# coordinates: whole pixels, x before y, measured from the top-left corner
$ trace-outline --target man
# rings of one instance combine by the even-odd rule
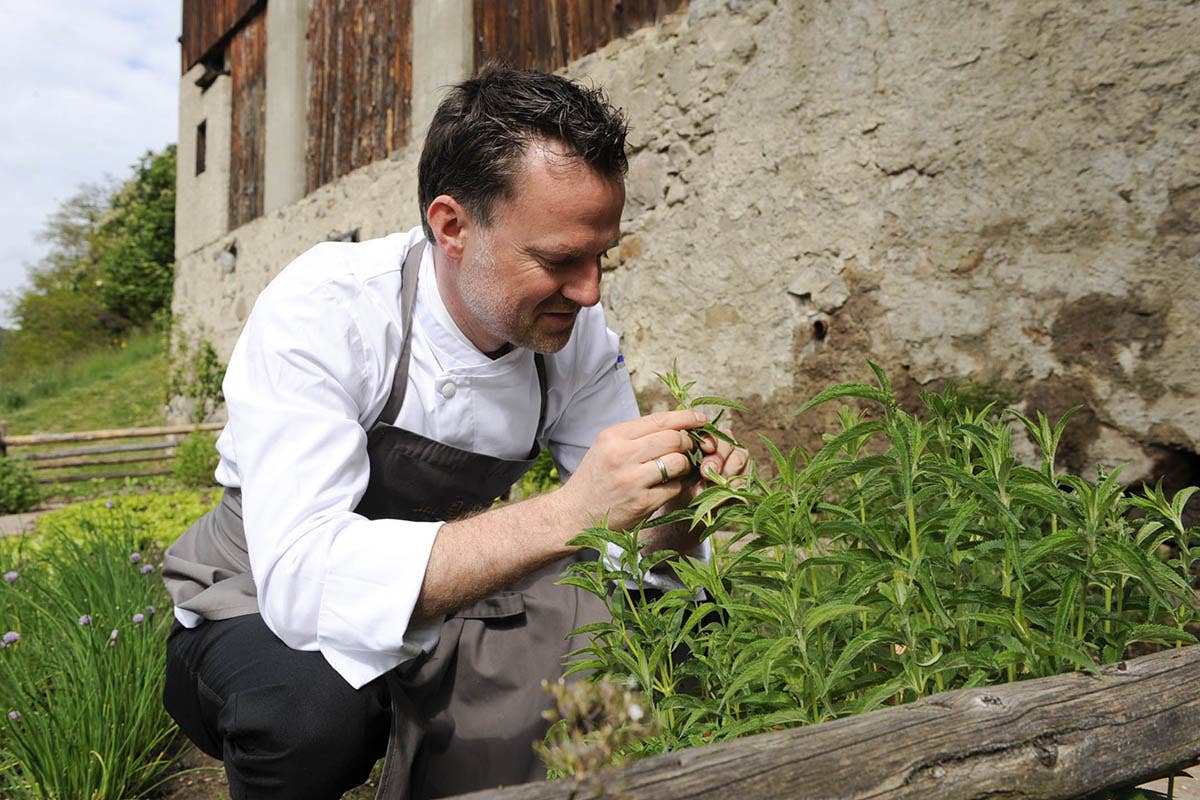
[[[361,782],[388,745],[387,779],[398,796],[436,796],[538,777],[529,744],[542,734],[540,680],[559,676],[568,632],[601,614],[594,597],[554,584],[566,560],[580,556],[565,542],[597,521],[625,530],[694,493],[687,431],[705,420],[690,410],[639,417],[629,378],[599,305],[600,257],[617,241],[624,198],[624,122],[602,95],[553,75],[490,69],[453,89],[434,116],[419,163],[420,229],[361,244],[320,244],[290,264],[260,296],[231,358],[224,386],[230,419],[218,443],[224,500],[168,551],[163,570],[178,616],[169,643],[165,703],[190,739],[225,763],[232,797],[333,797]],[[553,493],[483,511],[526,469],[545,444],[567,481]],[[745,466],[745,453],[706,440],[702,470],[734,475]],[[685,529],[648,527],[649,547],[693,551],[698,543]]]

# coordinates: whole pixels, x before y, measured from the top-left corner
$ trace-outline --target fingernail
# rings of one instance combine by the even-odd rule
[[[694,412],[695,416],[697,422],[701,424],[705,423],[707,420],[706,416],[702,413],[698,412]]]

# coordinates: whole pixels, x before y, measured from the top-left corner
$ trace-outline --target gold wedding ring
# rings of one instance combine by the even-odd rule
[[[669,479],[669,475],[666,467],[661,457],[654,459],[654,461],[660,472],[661,479],[660,483],[666,483]]]

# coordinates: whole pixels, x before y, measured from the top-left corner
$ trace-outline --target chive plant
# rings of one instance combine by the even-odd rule
[[[630,681],[641,693],[659,733],[629,748],[640,756],[794,725],[809,724],[914,700],[944,690],[1038,677],[1119,660],[1137,647],[1175,647],[1194,642],[1197,600],[1189,581],[1198,555],[1191,546],[1200,529],[1185,529],[1182,510],[1194,487],[1168,497],[1159,485],[1132,496],[1119,484],[1119,473],[1098,470],[1092,480],[1056,471],[1055,456],[1070,414],[1057,421],[965,403],[954,388],[922,396],[924,412],[914,416],[899,408],[885,372],[872,364],[878,384],[847,383],[830,387],[805,404],[801,412],[832,401],[854,400],[868,411],[840,410],[840,426],[816,453],[782,451],[764,438],[772,462],[770,471],[753,465],[746,476],[705,489],[690,507],[657,522],[687,520],[704,536],[712,536],[717,554],[709,563],[683,558],[673,567],[685,588],[661,595],[643,591],[646,572],[672,553],[651,553],[637,559],[639,532],[592,528],[574,542],[603,552],[611,541],[627,554],[619,563],[581,562],[565,580],[604,599],[613,619],[589,625],[591,644],[574,654],[571,671],[591,670],[595,680]],[[1019,464],[1011,451],[1014,431],[1028,431],[1040,453],[1039,465]],[[673,372],[664,379],[682,405],[693,404],[686,391]]]
[[[0,552],[7,573],[0,587],[0,626],[7,630],[0,656],[0,794],[4,798],[121,798],[146,796],[167,769],[175,729],[160,702],[171,608],[155,565],[157,557],[144,534],[139,534],[132,518],[116,509],[100,509],[98,513],[72,520],[72,526],[38,533],[38,547],[28,547],[28,539],[3,540]]]

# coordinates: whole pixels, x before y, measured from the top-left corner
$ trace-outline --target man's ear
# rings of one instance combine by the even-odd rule
[[[460,203],[450,195],[440,195],[432,200],[427,210],[427,218],[437,245],[449,258],[455,261],[461,260],[466,243],[466,233],[471,224],[470,216]]]

